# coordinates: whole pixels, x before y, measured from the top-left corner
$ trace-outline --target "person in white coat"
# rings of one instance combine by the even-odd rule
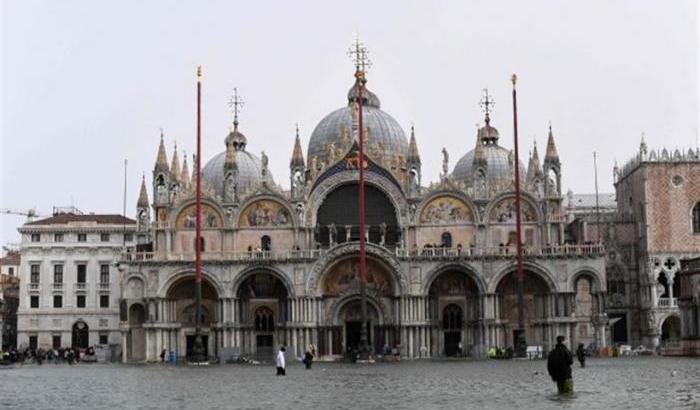
[[[285,351],[285,347],[281,347],[278,352],[276,356],[277,375],[280,376],[286,375]]]

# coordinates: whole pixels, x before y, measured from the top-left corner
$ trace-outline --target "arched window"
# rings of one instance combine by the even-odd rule
[[[261,250],[266,251],[270,251],[271,249],[271,240],[270,236],[266,235],[263,235],[261,238]]]
[[[658,277],[657,280],[658,284],[660,285],[657,290],[659,297],[666,298],[670,297],[669,296],[669,285],[668,280],[665,273],[661,272]]]
[[[258,308],[255,312],[255,330],[263,332],[270,332],[274,331],[274,319],[272,310],[269,307],[263,306]]]
[[[452,246],[452,236],[450,232],[444,232],[441,237],[442,245],[442,247],[447,248],[451,248]]]
[[[449,304],[443,311],[443,321],[442,325],[444,330],[460,330],[462,327],[462,309],[458,306],[453,304]]]
[[[698,202],[694,207],[692,213],[692,219],[693,233],[699,234],[700,232],[700,202]]]

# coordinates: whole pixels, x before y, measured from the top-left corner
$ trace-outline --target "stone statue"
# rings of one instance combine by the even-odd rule
[[[442,151],[443,159],[442,165],[443,175],[447,177],[449,166],[449,155],[446,149],[446,148],[443,147]]]
[[[304,220],[304,204],[300,202],[301,203],[297,203],[296,207],[296,211],[298,220],[298,224],[303,226]]]
[[[261,153],[262,174],[263,178],[264,177],[267,175],[268,171],[268,166],[269,160],[267,156],[263,150]]]
[[[226,179],[225,188],[224,195],[225,193],[225,200],[228,202],[234,202],[236,199],[236,183],[233,174],[228,174]]]

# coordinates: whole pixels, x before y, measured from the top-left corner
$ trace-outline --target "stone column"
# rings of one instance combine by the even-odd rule
[[[128,336],[128,332],[124,331],[122,331],[122,363],[127,363],[128,359],[128,342],[127,340]]]

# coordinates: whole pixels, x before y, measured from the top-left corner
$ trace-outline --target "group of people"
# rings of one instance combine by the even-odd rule
[[[65,348],[61,347],[56,349],[32,348],[24,348],[20,347],[19,349],[13,347],[9,349],[0,351],[0,357],[2,362],[7,363],[22,363],[20,364],[34,363],[40,365],[45,362],[57,364],[62,363],[75,364],[82,360],[89,360],[95,357],[94,349],[90,346],[83,354],[79,349],[71,347]]]
[[[286,360],[285,355],[286,349],[283,345],[279,350],[275,358],[277,373],[278,376],[282,376],[286,375]],[[311,343],[307,348],[301,360],[307,370],[312,368],[313,361],[316,355],[316,347]]]

